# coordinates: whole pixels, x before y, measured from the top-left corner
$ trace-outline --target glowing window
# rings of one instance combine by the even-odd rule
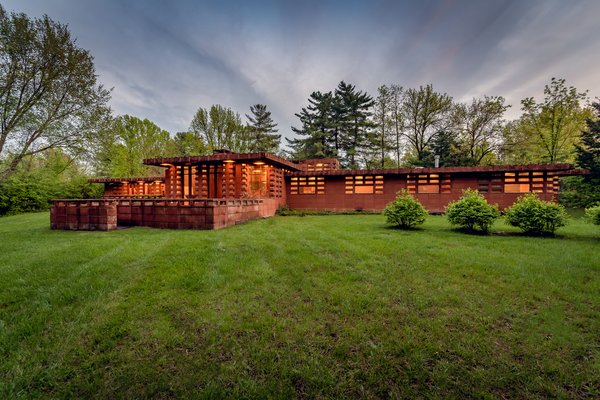
[[[324,177],[292,177],[290,184],[290,195],[320,195],[325,194],[325,184]]]
[[[447,174],[409,174],[407,177],[407,188],[410,193],[429,193],[433,194],[440,193],[452,193],[451,175]]]
[[[357,176],[346,176],[345,181],[345,194],[383,194],[384,186],[384,180],[382,175],[372,176],[374,175],[366,175],[364,176],[361,175]]]

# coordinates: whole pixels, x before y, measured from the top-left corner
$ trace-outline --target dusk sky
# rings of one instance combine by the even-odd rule
[[[432,83],[435,90],[448,93],[461,102],[483,94],[504,96],[512,107],[506,117],[513,118],[520,114],[520,99],[529,96],[542,97],[543,86],[553,77],[561,77],[581,91],[589,90],[591,99],[600,95],[600,48],[599,31],[600,1],[522,1],[337,1],[218,1],[13,0],[1,2],[8,11],[24,12],[33,18],[47,13],[52,19],[68,24],[79,45],[93,54],[100,81],[107,87],[113,87],[111,106],[116,114],[129,114],[149,119],[172,133],[186,130],[197,108],[220,104],[231,107],[243,116],[253,103],[267,104],[283,136],[291,136],[291,125],[299,126],[295,115],[306,103],[311,91],[332,91],[341,79],[375,96],[378,85],[395,83],[409,88]]]

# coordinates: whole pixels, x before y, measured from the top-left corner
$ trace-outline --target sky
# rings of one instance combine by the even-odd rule
[[[332,91],[342,79],[375,96],[381,84],[398,84],[406,88],[432,84],[436,91],[448,93],[458,102],[486,95],[503,96],[512,106],[505,116],[510,119],[520,116],[520,99],[531,96],[542,99],[544,86],[553,77],[563,78],[580,91],[588,90],[591,100],[600,95],[600,40],[598,34],[599,0],[535,0],[305,1],[274,1],[32,0],[0,0],[6,11],[24,12],[31,17],[47,16],[68,25],[79,46],[92,52],[100,83],[112,89],[111,106],[115,114],[127,114],[149,119],[173,134],[187,130],[196,110],[218,104],[230,107],[244,116],[254,103],[266,104],[284,137],[293,137],[291,126],[299,126],[295,113],[300,112],[312,91]]]

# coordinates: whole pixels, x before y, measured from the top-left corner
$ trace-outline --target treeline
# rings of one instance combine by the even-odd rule
[[[454,101],[450,95],[435,91],[432,85],[406,89],[396,84],[380,86],[374,97],[342,81],[334,91],[325,92],[317,91],[310,95],[307,106],[297,114],[301,126],[292,128],[298,137],[287,140],[293,157],[338,157],[346,168],[359,168],[415,166],[432,166],[437,155],[441,166],[470,166],[506,163],[537,162],[541,163],[572,162],[586,119],[594,117],[587,101],[587,95],[567,86],[564,79],[553,79],[544,89],[545,99],[539,104],[532,97],[521,101],[523,114],[517,121],[506,121],[503,116],[509,107],[502,96],[483,96],[466,103]]]

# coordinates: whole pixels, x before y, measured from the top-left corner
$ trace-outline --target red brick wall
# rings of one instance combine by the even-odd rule
[[[345,176],[325,176],[325,195],[309,194],[290,195],[289,177],[286,182],[287,205],[292,209],[315,210],[346,211],[353,210],[380,211],[384,209],[387,204],[395,199],[397,192],[406,187],[406,177],[389,175],[384,177],[384,189],[383,194],[345,194]],[[424,206],[429,212],[436,213],[443,212],[446,205],[450,202],[456,200],[462,195],[462,191],[467,188],[478,189],[478,180],[476,176],[467,176],[453,175],[452,180],[452,193],[435,193],[429,194],[419,193],[413,194]],[[517,193],[484,193],[490,203],[497,204],[502,209],[510,207],[521,194]],[[554,200],[555,194],[550,193],[539,193],[540,198],[544,200]]]
[[[51,208],[50,218],[51,224],[51,229],[72,230],[112,230],[117,228],[117,202],[110,200],[56,200]]]

